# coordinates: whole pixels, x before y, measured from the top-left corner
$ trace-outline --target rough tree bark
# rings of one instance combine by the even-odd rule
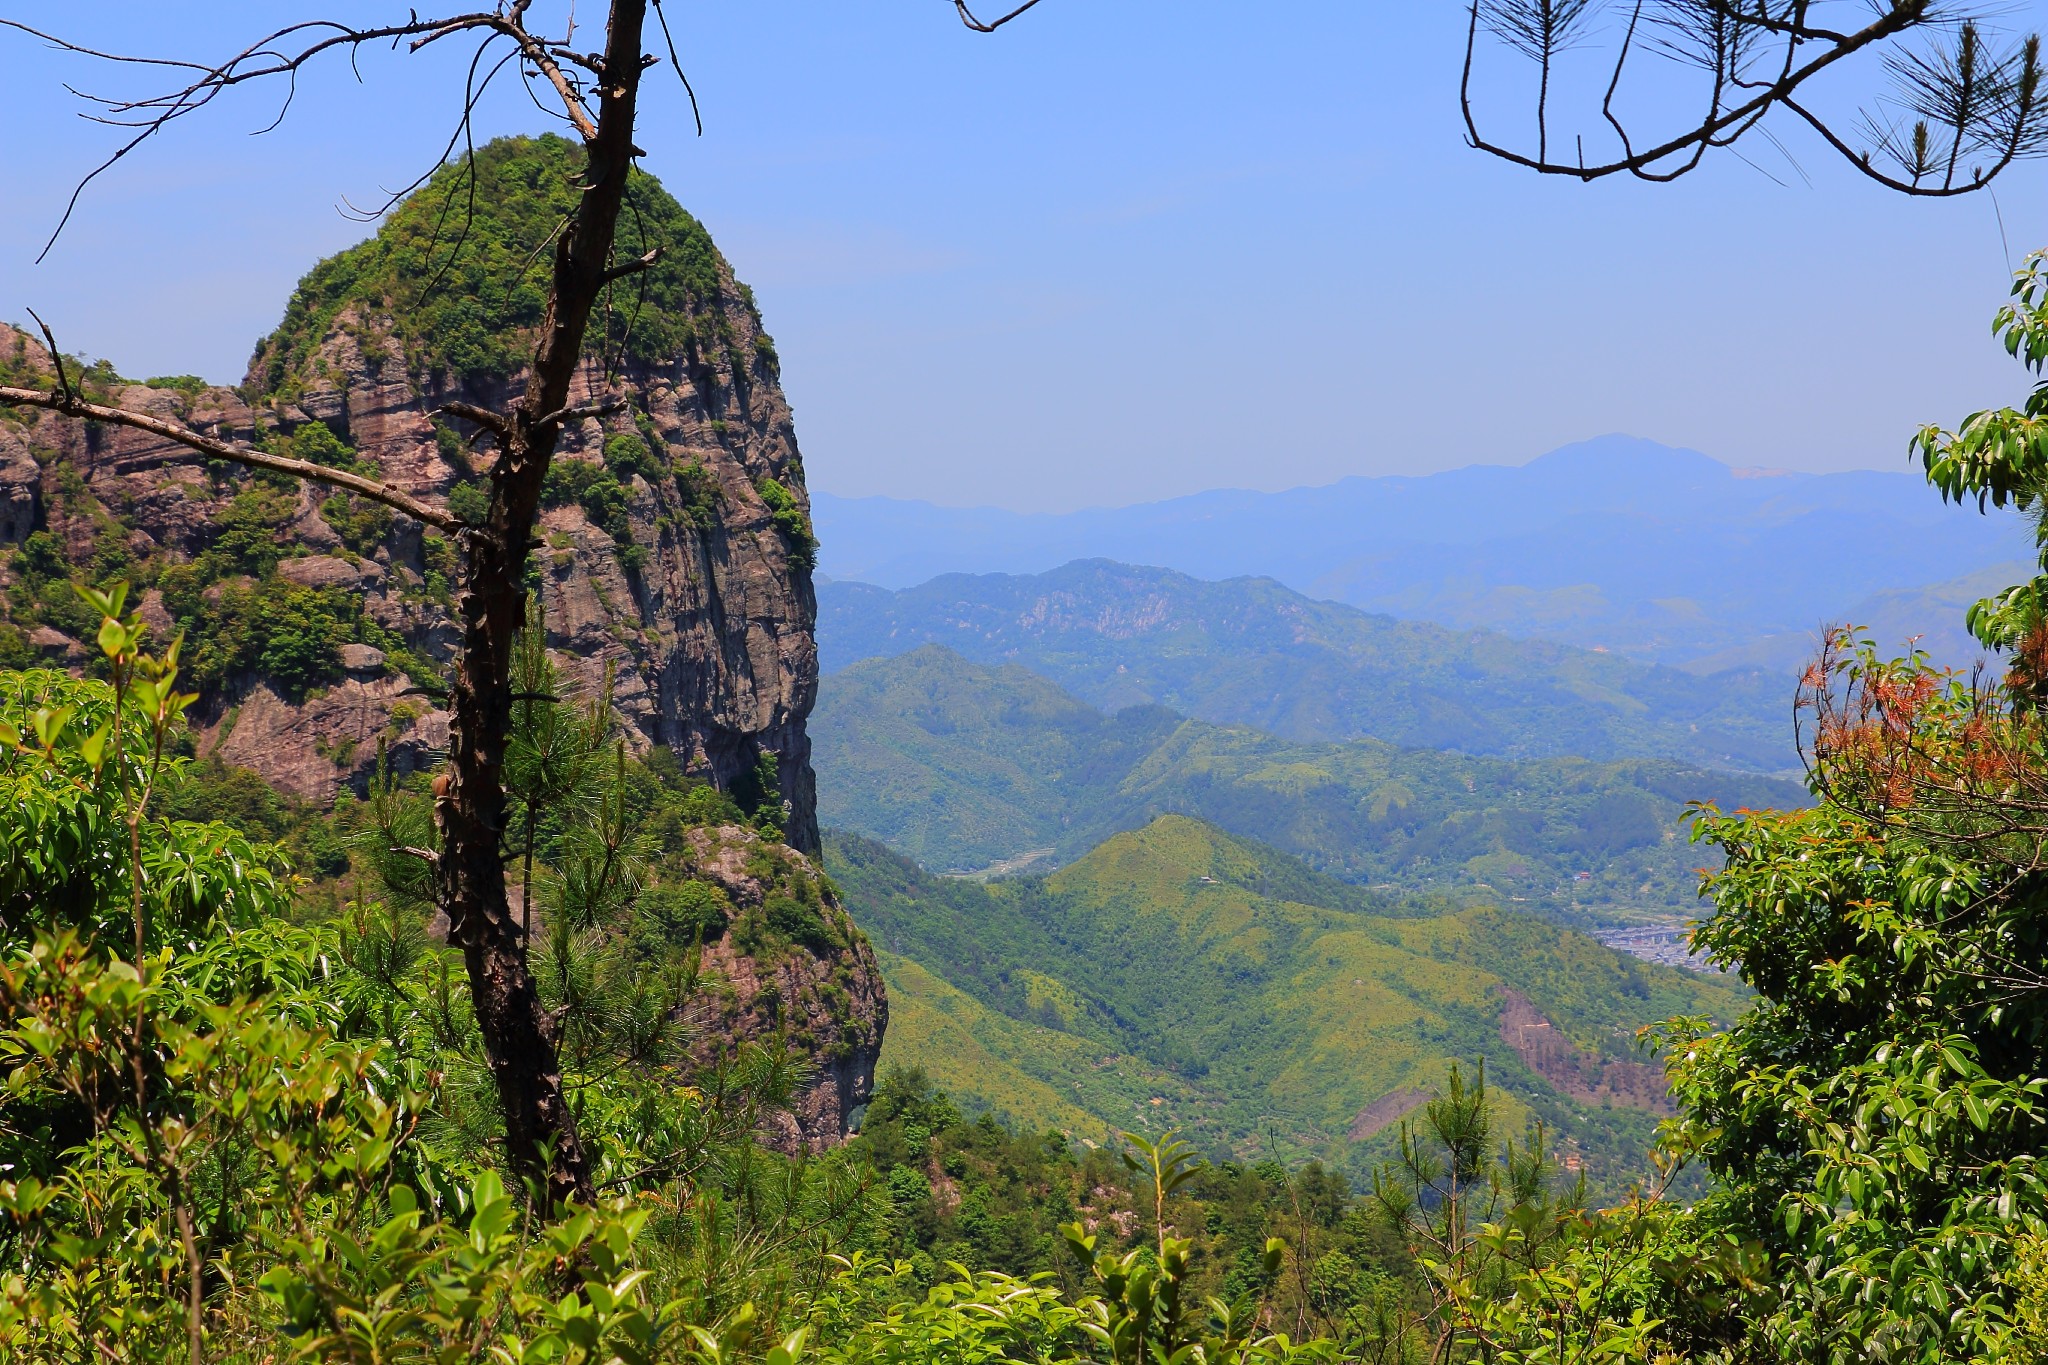
[[[466,576],[460,599],[464,640],[451,686],[450,782],[440,806],[443,844],[438,876],[452,940],[461,947],[505,1118],[510,1158],[524,1170],[545,1170],[555,1200],[592,1198],[589,1165],[564,1091],[556,1045],[556,1025],[542,1005],[525,958],[521,931],[509,904],[501,846],[506,814],[503,766],[511,719],[510,667],[514,637],[525,624],[525,566],[545,475],[564,423],[590,317],[608,277],[616,227],[634,154],[633,134],[641,64],[645,0],[616,0],[611,9],[595,129],[584,139],[588,160],[579,212],[556,243],[552,289],[524,396],[509,419],[487,424],[499,442],[486,524],[466,533]]]

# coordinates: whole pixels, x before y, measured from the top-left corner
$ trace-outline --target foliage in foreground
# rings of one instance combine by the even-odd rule
[[[962,1341],[982,1340],[987,1359],[1033,1342],[1037,1359],[1134,1361],[1191,1348],[1189,1359],[1280,1362],[1304,1351],[1268,1331],[1258,1292],[1204,1305],[1193,1292],[1190,1244],[1164,1227],[1165,1198],[1193,1169],[1182,1148],[1152,1151],[1153,1238],[1119,1227],[1111,1245],[1075,1226],[1067,1236],[1087,1274],[1082,1293],[984,1270],[925,1279],[914,1264],[877,1261],[894,1207],[850,1158],[785,1159],[755,1144],[759,1120],[790,1093],[788,1059],[753,1051],[721,1067],[689,1066],[685,1051],[584,1018],[572,1088],[599,1161],[600,1202],[556,1212],[504,1181],[480,1047],[446,969],[394,905],[359,905],[340,926],[294,927],[284,918],[291,887],[278,853],[222,826],[166,818],[152,806],[185,778],[174,737],[190,696],[177,692],[176,650],[152,660],[118,592],[93,598],[109,682],[38,673],[8,675],[0,701],[0,898],[0,1053],[6,1075],[0,1135],[0,1351],[22,1360],[792,1361],[812,1324],[855,1323],[818,1349],[834,1359],[959,1359]],[[543,727],[522,738],[522,764],[591,763],[594,746]],[[585,881],[550,897],[551,915],[602,922],[610,893]],[[567,706],[557,720],[592,739],[590,719]],[[368,825],[385,837],[402,804]]]

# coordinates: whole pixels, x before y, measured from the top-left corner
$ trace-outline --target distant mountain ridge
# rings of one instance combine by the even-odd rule
[[[1174,571],[1095,560],[1036,575],[949,575],[901,592],[841,581],[820,585],[818,631],[821,665],[829,673],[862,659],[894,656],[936,642],[978,663],[1019,663],[1103,711],[1155,702],[1195,719],[1256,728],[1293,741],[1342,741],[1367,737],[1402,746],[1511,757],[1664,758],[1701,766],[1784,773],[1797,767],[1790,739],[1791,679],[1765,670],[1738,670],[1705,678],[1607,653],[1387,617],[1305,597],[1268,578],[1206,582]]]
[[[1917,589],[2032,555],[2030,534],[2018,518],[1944,505],[1916,474],[1866,471],[1818,475],[1735,469],[1698,452],[1616,434],[1566,446],[1521,466],[1478,465],[1421,477],[1348,478],[1330,486],[1271,493],[1221,489],[1140,506],[1046,516],[814,493],[823,574],[899,589],[948,573],[1039,573],[1081,557],[1167,567],[1207,580],[1266,574],[1302,593],[1400,617],[1561,640],[1674,664],[1836,622],[1875,591]],[[1932,631],[1948,622],[1908,620],[1909,632]]]
[[[1108,716],[1020,666],[987,667],[931,644],[892,658],[867,660],[825,678],[811,724],[824,822],[877,840],[937,871],[1045,872],[1084,856],[1107,839],[1171,812],[1200,818],[1234,836],[1258,840],[1345,882],[1286,897],[1358,909],[1369,885],[1384,914],[1389,896],[1426,894],[1500,904],[1582,928],[1644,922],[1674,924],[1703,915],[1696,870],[1711,854],[1687,843],[1681,819],[1688,800],[1714,800],[1725,809],[1804,806],[1806,791],[1795,783],[1642,760],[1600,765],[1573,758],[1516,761],[1395,748],[1375,741],[1297,744],[1249,729],[1187,720],[1160,706],[1139,706]]]

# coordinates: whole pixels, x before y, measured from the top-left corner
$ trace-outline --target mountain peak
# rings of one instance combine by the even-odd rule
[[[579,200],[584,151],[566,138],[550,135],[495,138],[468,157],[448,162],[390,213],[373,237],[317,263],[297,285],[276,331],[259,342],[244,389],[253,396],[295,395],[303,387],[318,387],[322,347],[337,328],[359,337],[374,375],[396,358],[412,376],[437,380],[507,381],[519,371],[546,306],[550,253],[540,249]],[[634,306],[594,317],[585,346],[589,352],[652,367],[735,345],[727,311],[754,312],[750,293],[730,284],[730,272],[705,229],[649,173],[633,171],[633,212],[620,219],[617,255],[626,260],[659,245],[660,258],[633,283]],[[402,356],[388,354],[394,340]]]
[[[1613,433],[1555,448],[1520,467],[1525,473],[1578,486],[1590,497],[1603,487],[1667,487],[1680,482],[1716,482],[1732,478],[1731,467],[1696,450],[1668,445],[1624,433]]]
[[[1117,834],[1048,879],[1047,885],[1056,892],[1092,899],[1138,896],[1148,903],[1174,906],[1213,891],[1232,889],[1263,899],[1332,910],[1369,913],[1385,910],[1376,898],[1362,888],[1316,871],[1290,854],[1255,840],[1234,835],[1202,819],[1170,813],[1156,816],[1142,828]]]

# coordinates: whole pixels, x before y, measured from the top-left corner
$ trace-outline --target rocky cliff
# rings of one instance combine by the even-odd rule
[[[585,367],[583,393],[623,392],[628,409],[565,431],[533,566],[555,646],[585,682],[616,669],[616,704],[634,725],[636,746],[664,745],[725,790],[756,783],[770,759],[793,846],[816,851],[814,784],[804,723],[816,697],[815,615],[804,474],[772,344],[751,297],[693,220],[672,206],[673,254],[690,258],[659,322],[672,353],[626,344],[609,353],[602,321]],[[46,413],[0,424],[0,535],[15,543],[46,525],[74,563],[157,569],[199,561],[255,516],[276,539],[283,584],[345,593],[367,618],[348,632],[369,648],[292,696],[257,658],[230,660],[207,700],[219,753],[308,798],[364,779],[383,731],[401,768],[432,754],[446,728],[439,713],[401,705],[389,641],[429,668],[445,664],[456,641],[451,547],[412,521],[312,486],[278,490],[142,432],[97,429]],[[449,399],[502,404],[522,380],[494,355],[450,357],[399,319],[417,311],[453,329],[519,336],[521,299],[490,296],[491,277],[442,279],[438,288],[476,306],[451,319],[383,295],[365,260],[384,264],[435,205],[430,197],[399,211],[377,238],[314,269],[289,304],[284,325],[260,344],[240,390],[177,380],[133,385],[98,376],[113,401],[232,439],[291,444],[317,424],[314,454],[367,466],[404,491],[460,504],[491,456],[434,414]],[[479,159],[525,178],[553,169],[567,145],[550,140],[495,143]],[[271,576],[239,546],[197,588],[215,600],[240,577],[261,588]],[[47,377],[50,361],[37,341],[0,332],[0,367]],[[437,250],[507,254],[523,222],[478,222],[470,231],[503,239],[459,249],[451,227]],[[163,610],[159,591],[147,609],[197,631],[193,611]],[[62,654],[57,621],[36,647]],[[667,199],[650,179],[637,193]]]
[[[789,849],[767,843],[745,828],[729,825],[690,831],[684,856],[701,882],[717,890],[725,928],[705,947],[702,962],[715,985],[697,996],[688,1013],[693,1053],[701,1063],[730,1057],[741,1046],[781,1037],[812,1060],[812,1076],[789,1110],[771,1118],[770,1137],[784,1152],[811,1149],[837,1141],[871,1096],[874,1070],[888,1017],[888,1005],[875,955],[816,864]]]
[[[807,720],[818,689],[811,537],[803,470],[774,348],[752,299],[700,227],[648,177],[637,180],[622,255],[660,246],[661,264],[627,282],[595,322],[580,389],[626,399],[620,411],[565,431],[550,479],[530,573],[564,674],[587,689],[608,677],[635,751],[664,747],[751,812],[776,802],[787,843],[804,854],[819,848]],[[436,532],[369,502],[224,466],[146,434],[19,410],[0,413],[0,541],[10,545],[0,663],[82,663],[87,630],[69,583],[122,576],[142,587],[141,609],[162,632],[187,632],[187,676],[201,685],[197,748],[317,804],[368,782],[381,748],[399,775],[438,762],[448,734],[434,684],[457,642],[455,549]],[[473,199],[465,167],[448,167],[365,243],[314,268],[236,389],[183,378],[127,383],[102,364],[76,376],[97,399],[175,419],[205,432],[368,473],[459,511],[478,502],[490,444],[436,413],[451,398],[500,405],[521,388],[518,356],[539,315],[546,243],[573,191],[574,149],[556,139],[500,141],[478,153]],[[857,934],[815,966],[829,978],[843,967],[878,1004],[872,1028],[829,1065],[806,1130],[832,1126],[863,1098],[880,1039],[880,980]],[[52,358],[32,337],[0,330],[0,382],[48,383]],[[713,951],[735,982],[758,977],[730,944]]]

